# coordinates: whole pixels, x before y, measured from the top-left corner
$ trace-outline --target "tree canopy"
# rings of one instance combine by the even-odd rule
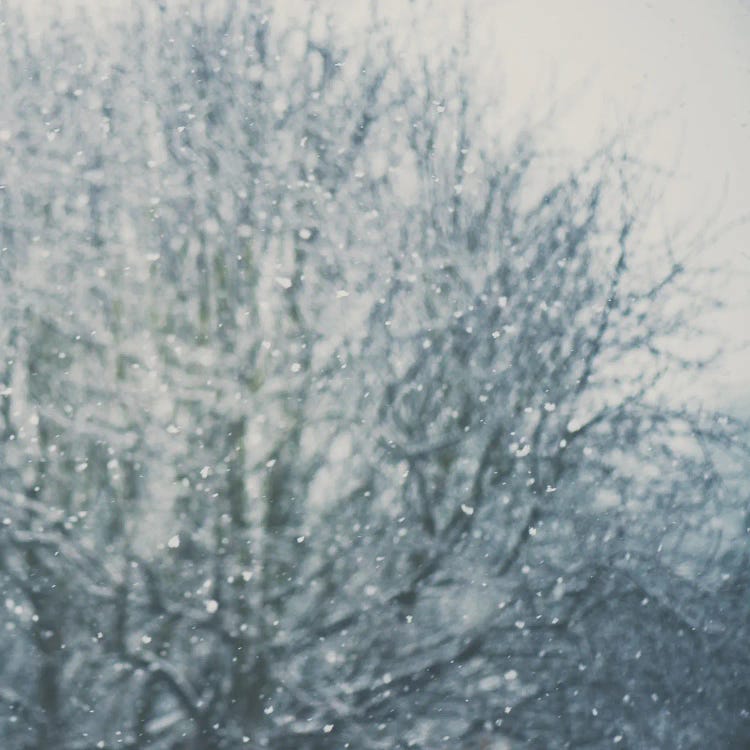
[[[315,8],[302,20],[275,19],[269,8],[217,3],[172,9],[144,4],[105,37],[80,18],[31,35],[23,16],[5,9],[0,172],[0,590],[5,601],[0,659],[0,741],[12,748],[358,748],[740,747],[750,734],[749,587],[746,505],[747,437],[737,420],[691,407],[668,389],[672,373],[700,371],[710,360],[693,342],[709,299],[691,265],[700,237],[655,242],[647,230],[656,194],[621,138],[569,168],[539,149],[533,129],[493,135],[472,92],[470,63],[461,47],[409,63],[382,18],[355,44],[338,37]]]

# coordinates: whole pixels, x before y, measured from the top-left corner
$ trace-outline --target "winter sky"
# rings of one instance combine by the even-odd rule
[[[663,112],[646,142],[649,160],[677,170],[665,196],[665,223],[672,223],[718,211],[720,224],[750,213],[750,2],[745,0],[584,0],[563,1],[484,0],[487,22],[482,24],[503,64],[509,98],[520,103],[539,89],[545,78],[555,77],[558,90],[572,89],[580,101],[560,123],[560,141],[585,150],[602,131],[647,119],[652,112]],[[730,310],[716,319],[717,337],[725,338],[731,348],[750,340],[750,225],[746,225],[727,235],[717,246],[705,250],[705,261],[714,260],[731,268],[724,293]],[[705,385],[704,398],[731,407],[740,402],[750,408],[750,355],[747,351],[727,355]]]
[[[491,101],[494,92],[505,113],[523,115],[549,100],[550,91],[571,102],[552,123],[550,137],[556,146],[584,153],[606,134],[648,121],[654,113],[661,113],[643,141],[648,161],[674,171],[662,207],[665,225],[706,217],[718,211],[720,224],[748,213],[750,190],[750,0],[466,0],[472,24],[472,52],[477,62],[477,79]],[[716,336],[734,350],[750,338],[750,224],[745,224],[705,250],[705,261],[715,261],[731,270],[722,293],[730,309],[715,319]],[[382,16],[393,26],[407,28],[415,12],[425,20],[411,43],[425,47],[454,40],[462,27],[463,4],[454,0],[382,0],[376,3]],[[750,369],[749,351],[729,353],[700,388],[699,396],[712,403],[750,408],[750,391],[746,374]],[[372,0],[320,0],[319,5],[331,10],[341,30],[359,33],[368,21]],[[98,14],[127,12],[130,0],[63,0],[70,7],[88,5]],[[275,0],[275,11],[290,16],[310,8],[311,0]],[[48,15],[56,0],[29,0],[39,21]],[[434,9],[426,16],[420,14],[425,2]]]

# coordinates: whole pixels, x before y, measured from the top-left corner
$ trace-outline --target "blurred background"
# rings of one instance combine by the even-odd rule
[[[748,5],[736,2],[560,3],[406,1],[54,3],[0,2],[0,669],[0,746],[14,750],[229,750],[610,748],[747,748],[750,737],[750,548],[747,350],[750,74]]]

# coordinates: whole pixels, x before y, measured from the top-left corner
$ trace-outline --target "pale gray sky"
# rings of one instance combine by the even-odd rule
[[[721,205],[723,222],[750,212],[750,2],[739,0],[545,0],[475,0],[482,9],[488,71],[495,55],[501,60],[507,99],[513,110],[538,100],[552,77],[558,91],[574,90],[579,101],[556,126],[555,141],[584,151],[594,145],[601,132],[646,119],[652,112],[666,111],[647,141],[647,158],[666,167],[678,166],[675,179],[670,183],[662,209],[667,224],[708,214]],[[724,291],[731,310],[716,319],[717,331],[732,348],[750,339],[750,229],[745,225],[705,251],[705,257],[732,268]],[[750,351],[728,355],[701,390],[707,399],[731,405],[740,400],[750,407]]]
[[[720,205],[725,222],[748,211],[750,191],[750,1],[740,0],[467,0],[473,22],[473,50],[481,70],[480,83],[491,99],[494,91],[503,119],[523,116],[548,100],[550,92],[573,92],[573,106],[552,124],[548,137],[555,146],[585,153],[600,142],[602,134],[647,120],[654,112],[665,112],[644,143],[648,160],[677,170],[661,208],[667,226],[687,218],[703,217]],[[731,311],[716,319],[717,335],[734,348],[749,337],[750,312],[750,230],[745,225],[705,250],[705,258],[731,267],[724,292]],[[450,43],[460,31],[463,3],[452,0],[380,0],[380,12],[396,27],[410,28],[408,18],[427,3],[434,10],[421,17],[419,38],[408,37],[409,45],[425,47]],[[710,401],[750,403],[747,373],[750,369],[750,351],[728,355],[700,391]],[[368,19],[372,0],[321,0],[317,4],[331,10],[342,30],[359,31]],[[90,6],[98,14],[128,12],[129,0],[62,0],[67,7]],[[276,0],[274,6],[283,16],[309,10],[313,0]],[[58,3],[54,0],[25,0],[40,20]]]
[[[472,22],[472,47],[489,102],[496,91],[499,128],[546,106],[552,93],[572,102],[550,126],[547,140],[557,149],[569,149],[584,155],[601,143],[603,135],[641,125],[661,113],[641,142],[643,158],[675,173],[666,186],[658,223],[667,228],[691,221],[697,225],[719,210],[718,222],[728,222],[750,212],[750,2],[745,0],[467,0]],[[703,250],[701,262],[721,264],[729,270],[722,291],[729,309],[712,321],[718,338],[734,350],[692,390],[709,404],[731,407],[741,402],[750,410],[750,350],[735,351],[742,343],[750,341],[750,225],[744,225]],[[461,30],[463,3],[447,0],[384,0],[377,5],[394,26],[404,25],[409,47],[451,44]],[[342,28],[365,22],[370,0],[322,0],[322,4],[333,9]],[[412,12],[420,13],[419,34],[412,34],[407,20]],[[308,0],[280,0],[285,9],[310,7]],[[416,9],[426,4],[434,9],[426,16]]]

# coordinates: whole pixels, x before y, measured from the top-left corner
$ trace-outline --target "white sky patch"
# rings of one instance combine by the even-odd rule
[[[657,167],[675,172],[659,208],[665,228],[685,218],[704,216],[715,207],[724,222],[746,213],[750,184],[750,12],[749,0],[571,0],[563,4],[556,0],[467,0],[471,43],[470,62],[477,72],[473,82],[486,100],[486,126],[507,132],[532,121],[556,96],[562,105],[548,128],[547,142],[554,150],[587,153],[601,141],[602,133],[627,132],[659,115],[644,131],[641,156]],[[456,43],[463,35],[464,4],[441,0],[383,0],[377,4],[378,17],[400,36],[412,54],[427,54]],[[718,338],[734,349],[750,342],[745,323],[750,317],[750,228],[745,225],[706,248],[701,259],[730,269],[723,292],[727,310],[710,321]],[[697,393],[712,402],[750,400],[744,374],[750,367],[750,349],[721,358]],[[371,0],[319,0],[319,8],[330,11],[333,23],[346,37],[361,34],[371,22]],[[127,15],[131,6],[118,0],[63,0],[54,6],[73,19],[79,7],[90,7],[103,29],[107,20]],[[310,0],[275,0],[272,13],[281,20],[306,18],[314,7]],[[53,18],[47,0],[25,0],[24,6],[39,29]],[[285,289],[289,280],[279,276],[275,281]],[[418,35],[411,21],[419,16]]]

